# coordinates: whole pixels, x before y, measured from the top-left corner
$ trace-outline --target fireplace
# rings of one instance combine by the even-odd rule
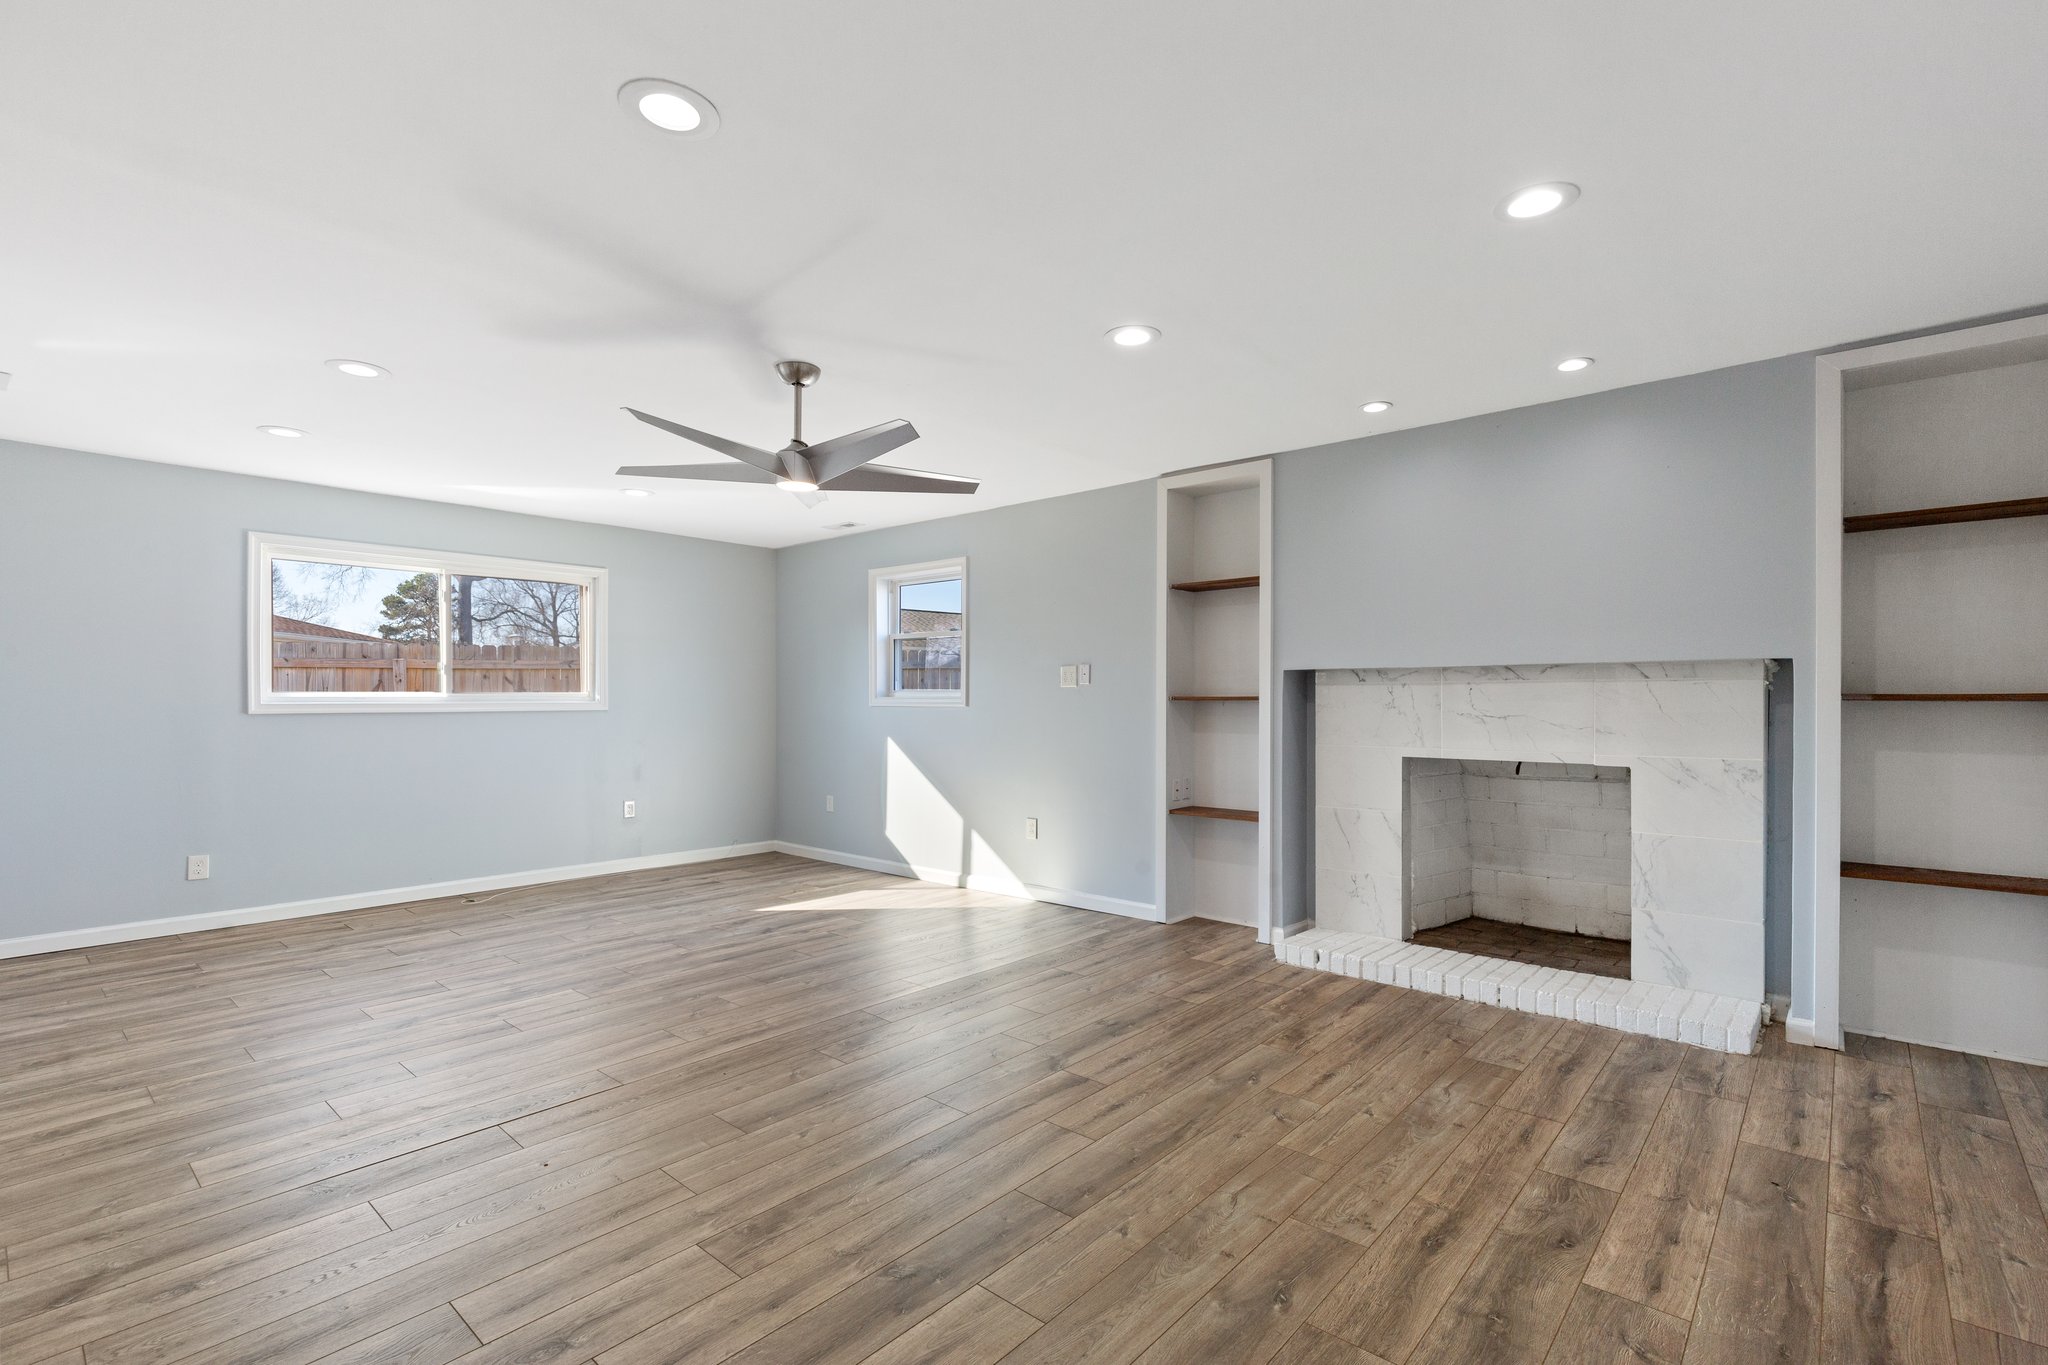
[[[1763,997],[1765,845],[1764,780],[1766,660],[1402,670],[1335,670],[1316,674],[1314,721],[1314,936],[1343,936],[1368,957],[1390,943],[1418,963],[1427,950],[1408,942],[1417,931],[1476,916],[1631,942],[1630,980],[1564,984],[1596,1022],[1617,1022],[1631,997],[1674,1032],[1708,1036],[1700,1023],[1712,1011],[1725,1039],[1728,1018],[1754,1016]],[[1514,1005],[1521,996],[1479,967],[1452,975],[1492,981],[1481,993]]]
[[[1603,939],[1626,940],[1631,936],[1630,847],[1630,770],[1624,767],[1585,764],[1411,757],[1404,760],[1405,936],[1472,918]]]

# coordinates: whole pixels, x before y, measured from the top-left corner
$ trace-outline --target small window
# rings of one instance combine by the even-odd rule
[[[604,706],[601,624],[605,570],[363,545],[251,536],[250,708],[251,712],[598,708]]]
[[[966,695],[966,560],[955,559],[870,572],[871,679],[874,703],[902,705],[965,705]]]

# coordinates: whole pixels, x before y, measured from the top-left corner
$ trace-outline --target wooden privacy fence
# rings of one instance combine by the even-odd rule
[[[898,688],[904,691],[937,690],[958,690],[961,686],[962,670],[958,666],[944,667],[915,667],[907,666],[900,670]]]
[[[276,692],[438,692],[438,647],[430,641],[274,640],[272,689]],[[574,692],[581,691],[578,647],[534,644],[482,645],[456,643],[451,649],[451,690],[460,693]]]

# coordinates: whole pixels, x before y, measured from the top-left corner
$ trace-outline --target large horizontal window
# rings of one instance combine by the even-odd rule
[[[297,540],[258,534],[250,537],[249,703],[251,712],[554,709],[604,706],[603,569],[339,542]]]

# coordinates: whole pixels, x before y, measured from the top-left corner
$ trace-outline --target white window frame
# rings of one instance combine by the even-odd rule
[[[967,703],[970,615],[967,558],[961,557],[869,570],[870,704],[881,706],[934,707],[964,707]],[[918,584],[956,579],[961,582],[961,686],[955,690],[898,691],[894,686],[893,643],[899,639],[930,637],[953,632],[933,632],[909,636],[894,630],[901,588]]]
[[[607,710],[607,636],[608,574],[605,568],[252,532],[248,536],[247,710],[251,714],[292,714]],[[574,693],[453,693],[449,689],[452,640],[445,586],[442,594],[439,665],[444,690],[438,692],[340,693],[281,693],[273,690],[271,562],[275,559],[340,563],[375,568],[436,572],[442,576],[461,575],[541,580],[578,584],[584,593],[579,619],[581,691]]]

